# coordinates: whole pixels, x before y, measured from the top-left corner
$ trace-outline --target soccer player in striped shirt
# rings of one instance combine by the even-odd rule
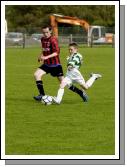
[[[67,59],[67,72],[65,77],[62,81],[60,85],[60,87],[57,94],[57,97],[53,97],[53,101],[58,104],[60,104],[62,100],[62,98],[64,94],[64,87],[66,86],[70,87],[71,86],[74,92],[75,88],[74,86],[74,89],[72,83],[78,83],[81,87],[84,90],[86,90],[91,87],[95,80],[101,77],[103,77],[99,74],[93,74],[92,72],[91,76],[88,81],[85,82],[85,81],[82,75],[79,70],[80,67],[82,63],[82,56],[79,52],[78,54],[78,45],[76,43],[73,43],[69,44],[69,49],[70,55]],[[85,102],[89,99],[87,99],[88,98],[85,92],[83,91],[84,95],[85,95],[86,99],[86,101],[84,100]],[[79,94],[82,98],[81,94],[82,96],[82,92],[80,89],[79,92]]]
[[[34,99],[41,102],[42,96],[45,96],[45,92],[44,90],[43,83],[42,79],[44,75],[50,73],[52,77],[57,77],[60,83],[61,83],[64,77],[63,74],[62,65],[61,65],[59,56],[60,50],[58,46],[58,42],[56,37],[54,36],[52,36],[52,30],[50,26],[43,26],[42,29],[43,37],[41,38],[42,50],[41,54],[39,55],[38,60],[41,64],[42,63],[40,67],[38,68],[37,69],[34,74],[35,79],[37,88],[38,88],[39,94],[38,96],[34,96]],[[68,88],[72,91],[78,94],[80,93],[80,95],[85,102],[86,98],[84,94],[79,89],[72,85]]]

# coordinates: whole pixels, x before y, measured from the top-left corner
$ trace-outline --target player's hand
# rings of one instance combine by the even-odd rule
[[[38,62],[42,63],[41,62],[43,61],[42,56],[41,54],[38,58]]]
[[[70,72],[73,68],[73,66],[69,65],[68,68],[68,69]]]
[[[68,60],[69,58],[69,56],[65,58]]]

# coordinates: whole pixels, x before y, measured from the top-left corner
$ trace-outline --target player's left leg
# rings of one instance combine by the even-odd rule
[[[57,95],[56,97],[52,97],[52,98],[54,102],[54,103],[59,104],[61,103],[64,93],[64,89],[67,84],[68,84],[66,78],[60,77],[58,77],[58,79],[60,82],[60,86],[58,90]]]
[[[42,78],[44,74],[45,76],[46,72],[45,71],[39,68],[35,71],[34,75],[36,83],[36,85],[40,94],[38,96],[34,96],[33,98],[38,101],[41,101],[42,96],[46,95],[45,94],[43,86]]]
[[[57,78],[60,83],[60,85],[61,85],[64,78],[62,66],[60,65],[57,66],[52,68],[50,73],[52,73],[50,74],[54,77],[58,77]],[[60,103],[62,100],[62,98],[64,94],[64,87],[61,88],[61,86],[58,90],[57,95],[56,97],[52,97],[53,101],[55,102],[53,103],[59,104],[60,104]]]

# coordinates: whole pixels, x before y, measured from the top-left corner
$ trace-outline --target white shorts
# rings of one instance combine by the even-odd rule
[[[64,82],[69,86],[73,83],[78,83],[82,85],[86,84],[85,83],[85,81],[82,75],[78,69],[74,68],[72,70],[68,71],[67,72],[65,77],[63,81]]]

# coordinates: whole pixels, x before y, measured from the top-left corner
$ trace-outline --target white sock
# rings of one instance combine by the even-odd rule
[[[94,82],[96,79],[96,78],[97,77],[94,76],[90,77],[90,78],[86,83],[87,86],[90,87],[91,87]]]
[[[59,104],[62,100],[62,98],[64,94],[64,89],[60,88],[59,89],[57,95],[57,101]]]

